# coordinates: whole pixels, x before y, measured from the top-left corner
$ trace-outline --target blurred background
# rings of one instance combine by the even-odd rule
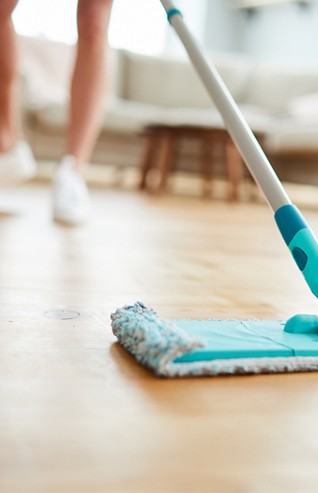
[[[318,64],[318,33],[316,28],[318,19],[318,3],[313,0],[298,1],[288,0],[180,0],[176,2],[180,8],[190,29],[208,50],[218,50],[242,53],[258,58],[270,60]],[[166,17],[159,0],[114,0],[114,4],[109,36],[110,44],[115,48],[122,48],[149,55],[159,55],[164,51],[182,53],[180,45],[173,36],[166,21]],[[77,38],[76,25],[77,0],[56,0],[50,3],[39,0],[21,0],[13,15],[14,26],[18,34],[74,44]]]
[[[288,182],[318,185],[318,0],[179,0],[175,3],[182,11],[188,26],[212,59],[252,129],[256,133],[281,179]],[[109,67],[113,80],[112,90],[105,104],[103,127],[91,161],[97,165],[91,172],[119,183],[133,169],[138,184],[137,170],[141,169],[145,161],[149,126],[170,127],[179,129],[168,172],[172,177],[172,170],[187,173],[193,178],[202,175],[202,136],[199,131],[218,130],[211,137],[213,173],[228,180],[229,153],[222,137],[223,123],[188,61],[180,42],[167,22],[165,12],[158,0],[114,0],[109,33],[109,42],[113,50],[109,58]],[[21,58],[21,113],[25,133],[40,164],[39,177],[45,178],[51,175],[52,163],[62,156],[69,82],[77,36],[76,29],[76,0],[45,2],[41,0],[20,0],[12,18],[19,37]],[[183,134],[181,127],[195,128],[193,134]],[[151,166],[156,167],[155,159]]]

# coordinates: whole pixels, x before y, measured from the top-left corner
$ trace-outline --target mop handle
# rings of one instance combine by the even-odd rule
[[[293,256],[296,263],[303,274],[310,288],[316,297],[318,297],[318,245],[317,240],[303,217],[296,207],[292,204],[286,192],[262,149],[235,102],[216,69],[192,35],[183,20],[182,15],[171,0],[160,0],[166,11],[169,22],[175,29],[201,79],[223,119],[229,133],[253,177],[275,214],[275,219],[282,235]]]

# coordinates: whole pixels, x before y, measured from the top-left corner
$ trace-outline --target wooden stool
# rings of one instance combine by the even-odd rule
[[[159,174],[159,180],[154,192],[158,194],[162,193],[166,186],[168,176],[171,171],[175,169],[177,158],[177,145],[179,140],[185,138],[194,138],[200,140],[202,147],[201,169],[203,180],[203,186],[202,190],[204,196],[209,196],[211,192],[211,186],[214,175],[214,147],[216,143],[224,145],[226,160],[226,173],[229,187],[228,192],[228,198],[232,201],[239,201],[239,188],[243,178],[243,165],[242,160],[236,148],[227,131],[221,128],[214,128],[190,126],[151,125],[145,129],[146,143],[143,161],[141,168],[141,174],[140,189],[145,189],[147,186],[147,177],[149,172],[154,168],[158,170]]]

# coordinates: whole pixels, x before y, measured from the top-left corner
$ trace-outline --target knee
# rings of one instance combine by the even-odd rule
[[[106,39],[112,1],[110,0],[91,0],[79,2],[78,7],[77,19],[78,35],[80,41],[88,45],[93,46],[104,44]]]

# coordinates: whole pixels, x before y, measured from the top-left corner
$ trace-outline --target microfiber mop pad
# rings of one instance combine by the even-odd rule
[[[120,342],[139,362],[153,371],[160,377],[216,376],[224,375],[299,372],[318,371],[318,329],[309,333],[290,333],[284,331],[285,323],[281,321],[219,320],[180,320],[170,321],[159,318],[153,309],[139,302],[134,305],[121,308],[111,315],[113,332]]]

